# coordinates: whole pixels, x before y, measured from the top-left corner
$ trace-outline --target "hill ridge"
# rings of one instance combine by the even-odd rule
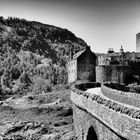
[[[1,46],[0,53],[0,62],[1,60],[0,69],[0,86],[1,94],[27,94],[28,92],[39,93],[51,91],[58,85],[63,85],[67,84],[67,72],[66,65],[69,58],[70,50],[74,50],[74,49],[78,51],[83,49],[87,45],[82,39],[77,37],[70,31],[66,29],[54,26],[54,25],[43,24],[39,22],[35,21],[28,21],[24,19],[9,17],[6,19],[0,16],[0,48]],[[48,65],[44,65],[43,60],[44,58],[47,64]],[[30,52],[28,53],[24,53],[25,52]]]

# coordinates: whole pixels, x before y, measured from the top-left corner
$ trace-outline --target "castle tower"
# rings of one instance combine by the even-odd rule
[[[106,53],[110,54],[115,52],[114,51],[113,48],[108,48],[108,52]]]
[[[120,61],[121,65],[124,65],[124,51],[122,46],[121,45],[120,51],[120,55],[121,61],[120,59],[121,63]]]
[[[137,33],[136,36],[136,52],[140,52],[140,33]]]
[[[121,45],[120,52],[121,53],[125,52],[123,51],[123,47]]]

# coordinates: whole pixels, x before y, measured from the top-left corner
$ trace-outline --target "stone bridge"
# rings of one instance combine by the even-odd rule
[[[71,86],[71,98],[73,105],[73,114],[74,126],[77,136],[78,140],[140,140],[140,108],[139,110],[140,104],[140,97],[137,93],[124,92],[113,89],[109,87],[104,84],[100,85],[99,83],[85,83],[83,84],[79,84]]]

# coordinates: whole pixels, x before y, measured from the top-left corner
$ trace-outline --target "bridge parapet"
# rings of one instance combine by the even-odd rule
[[[71,87],[71,99],[72,101],[75,105],[83,110],[88,113],[95,118],[100,122],[107,127],[117,135],[121,138],[121,137],[125,139],[132,140],[136,140],[140,139],[140,110],[120,104],[110,99],[106,99],[101,96],[102,95],[97,95],[93,93],[89,93],[81,90],[76,87],[81,87],[77,85],[78,86],[75,86]],[[99,140],[101,139],[99,135],[98,134]]]
[[[129,105],[140,108],[140,94],[132,92],[129,92],[123,91],[123,88],[125,88],[124,85],[121,91],[120,89],[122,88],[119,88],[119,90],[113,88],[110,86],[116,86],[114,85],[120,86],[122,86],[116,83],[103,83],[101,87],[101,91],[103,95],[110,99],[117,101],[121,103]]]

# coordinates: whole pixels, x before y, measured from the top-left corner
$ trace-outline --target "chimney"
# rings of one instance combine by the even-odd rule
[[[74,51],[73,46],[71,46],[70,49],[70,56],[69,57],[71,61],[73,58],[73,56],[75,52],[74,53],[75,49]]]
[[[85,50],[86,48],[86,50],[90,50],[90,46],[86,46]]]

